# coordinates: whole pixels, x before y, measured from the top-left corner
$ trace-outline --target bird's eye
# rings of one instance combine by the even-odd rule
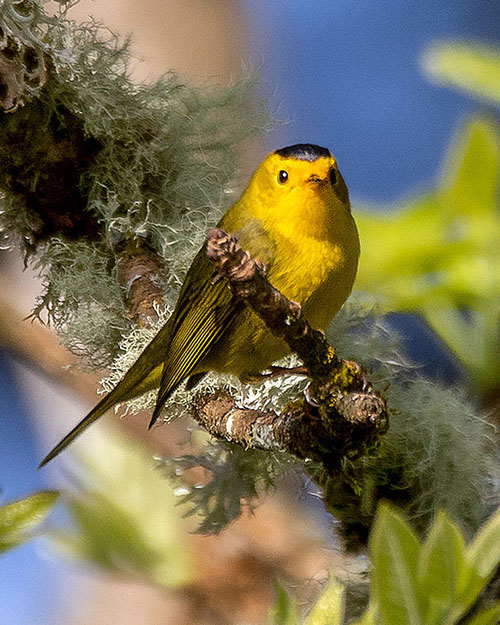
[[[278,182],[281,184],[285,184],[288,180],[288,172],[284,170],[280,170],[278,174]]]
[[[336,183],[337,181],[337,172],[335,168],[333,166],[330,170],[329,175],[330,183],[333,187]]]

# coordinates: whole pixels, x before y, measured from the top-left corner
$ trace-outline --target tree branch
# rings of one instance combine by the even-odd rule
[[[214,263],[219,273],[215,280],[226,278],[233,293],[248,304],[260,316],[275,335],[282,337],[306,365],[311,381],[309,393],[311,399],[290,403],[281,414],[237,407],[232,397],[224,392],[201,396],[193,409],[193,416],[211,435],[252,448],[283,450],[303,459],[308,458],[321,462],[330,474],[340,470],[344,456],[358,455],[374,444],[379,436],[387,431],[388,421],[386,401],[380,394],[373,390],[361,367],[355,363],[340,359],[322,332],[313,329],[304,317],[298,304],[290,301],[272,286],[266,278],[264,265],[242,250],[235,237],[219,229],[212,229],[207,236],[207,255]]]
[[[161,277],[163,266],[161,259],[152,252],[148,250],[146,245],[136,239],[127,242],[124,250],[119,257],[118,264],[118,280],[125,289],[125,298],[130,317],[140,326],[145,326],[157,320],[158,316],[154,306],[163,304],[163,282]]]

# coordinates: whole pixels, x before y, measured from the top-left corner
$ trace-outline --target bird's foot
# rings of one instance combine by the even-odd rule
[[[247,372],[239,376],[240,381],[245,384],[253,384],[260,383],[266,380],[270,380],[285,375],[295,375],[299,376],[303,375],[308,376],[308,368],[302,365],[301,366],[291,367],[270,366],[266,373],[253,373]]]

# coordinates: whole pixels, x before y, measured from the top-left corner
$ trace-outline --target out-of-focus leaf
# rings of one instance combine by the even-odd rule
[[[356,212],[363,252],[361,256],[357,287],[375,296],[382,307],[389,311],[418,312],[425,318],[464,365],[481,391],[486,392],[497,384],[500,365],[500,339],[498,333],[500,314],[500,215],[498,200],[500,181],[500,135],[497,124],[489,118],[476,116],[467,121],[452,145],[437,187],[389,214],[361,211]]]
[[[442,298],[448,298],[454,306],[474,306],[477,300],[492,299],[492,295],[500,292],[500,270],[492,263],[499,260],[500,220],[498,205],[498,194],[500,178],[500,137],[496,126],[490,119],[477,117],[469,120],[453,144],[437,189],[403,205],[399,210],[388,213],[357,211],[356,215],[363,247],[357,284],[358,288],[377,294],[389,310],[422,310],[436,305],[432,297],[438,297],[437,307]]]
[[[500,621],[500,601],[481,610],[478,601],[500,561],[500,510],[484,525],[471,545],[467,547],[461,532],[444,511],[440,511],[425,540],[421,543],[400,514],[388,505],[381,504],[377,512],[369,543],[372,564],[371,579],[371,590],[369,606],[361,618],[350,622],[351,625],[455,625],[498,625]],[[333,580],[329,584],[314,607],[304,625],[340,625],[343,621],[343,586]],[[474,606],[475,615],[465,621],[464,616]]]
[[[486,609],[481,611],[471,618],[472,619],[467,620],[466,625],[498,625],[500,622],[500,600]]]
[[[344,610],[344,586],[332,576],[329,580],[326,587],[316,602],[303,625],[342,625]]]
[[[34,530],[44,521],[58,497],[59,493],[55,491],[42,491],[29,496],[23,499],[7,504],[0,508],[0,553],[21,544],[33,536]]]
[[[417,571],[420,545],[416,536],[409,526],[398,513],[386,505],[381,505],[378,510],[370,538],[370,551],[373,568],[371,576],[371,600],[375,602],[378,607],[379,620],[382,625],[424,625],[423,614],[424,601],[421,595],[417,578]]]
[[[500,509],[491,518],[481,529],[472,543],[469,548],[468,555],[472,564],[479,575],[486,580],[490,578],[496,568],[500,563]]]
[[[466,557],[466,548],[464,539],[458,528],[448,517],[444,511],[440,511],[421,550],[419,562],[418,575],[422,591],[426,597],[427,607],[424,617],[424,623],[454,623],[467,609],[473,599],[470,592],[473,579],[471,568]]]
[[[299,625],[300,621],[299,612],[295,598],[291,596],[289,592],[279,583],[275,581],[275,594],[273,606],[268,611],[266,622],[266,625]]]
[[[181,513],[171,486],[154,467],[153,458],[136,442],[120,437],[106,430],[105,434],[97,436],[92,447],[93,455],[85,457],[82,463],[83,469],[79,475],[80,489],[78,494],[69,498],[68,506],[75,523],[71,531],[61,530],[52,534],[55,544],[65,555],[82,559],[120,574],[140,576],[162,586],[177,587],[189,582],[192,574],[192,568],[184,542],[186,527],[181,518]]]
[[[375,618],[376,610],[373,605],[366,610],[360,619],[354,621],[349,625],[376,625],[376,616]]]
[[[444,41],[432,45],[425,53],[423,59],[423,67],[431,78],[443,84],[463,90],[472,95],[493,104],[500,105],[500,52],[499,48],[489,47],[482,44],[456,41]]]

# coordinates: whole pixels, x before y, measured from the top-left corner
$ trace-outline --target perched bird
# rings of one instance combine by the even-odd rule
[[[237,236],[242,248],[265,263],[270,283],[287,297],[301,304],[305,316],[314,328],[325,330],[351,292],[356,273],[360,248],[357,229],[351,213],[347,187],[329,150],[312,144],[298,144],[274,151],[258,166],[240,199],[229,208],[217,227]],[[192,388],[208,371],[227,372],[244,379],[262,371],[291,351],[285,342],[271,334],[262,320],[248,307],[234,298],[224,281],[211,283],[216,271],[206,255],[205,244],[195,257],[187,273],[173,314],[116,386],[41,462],[42,467],[70,444],[83,430],[117,403],[129,400],[155,387],[159,389],[150,427],[155,423],[165,402],[179,384],[187,378],[187,389]]]

